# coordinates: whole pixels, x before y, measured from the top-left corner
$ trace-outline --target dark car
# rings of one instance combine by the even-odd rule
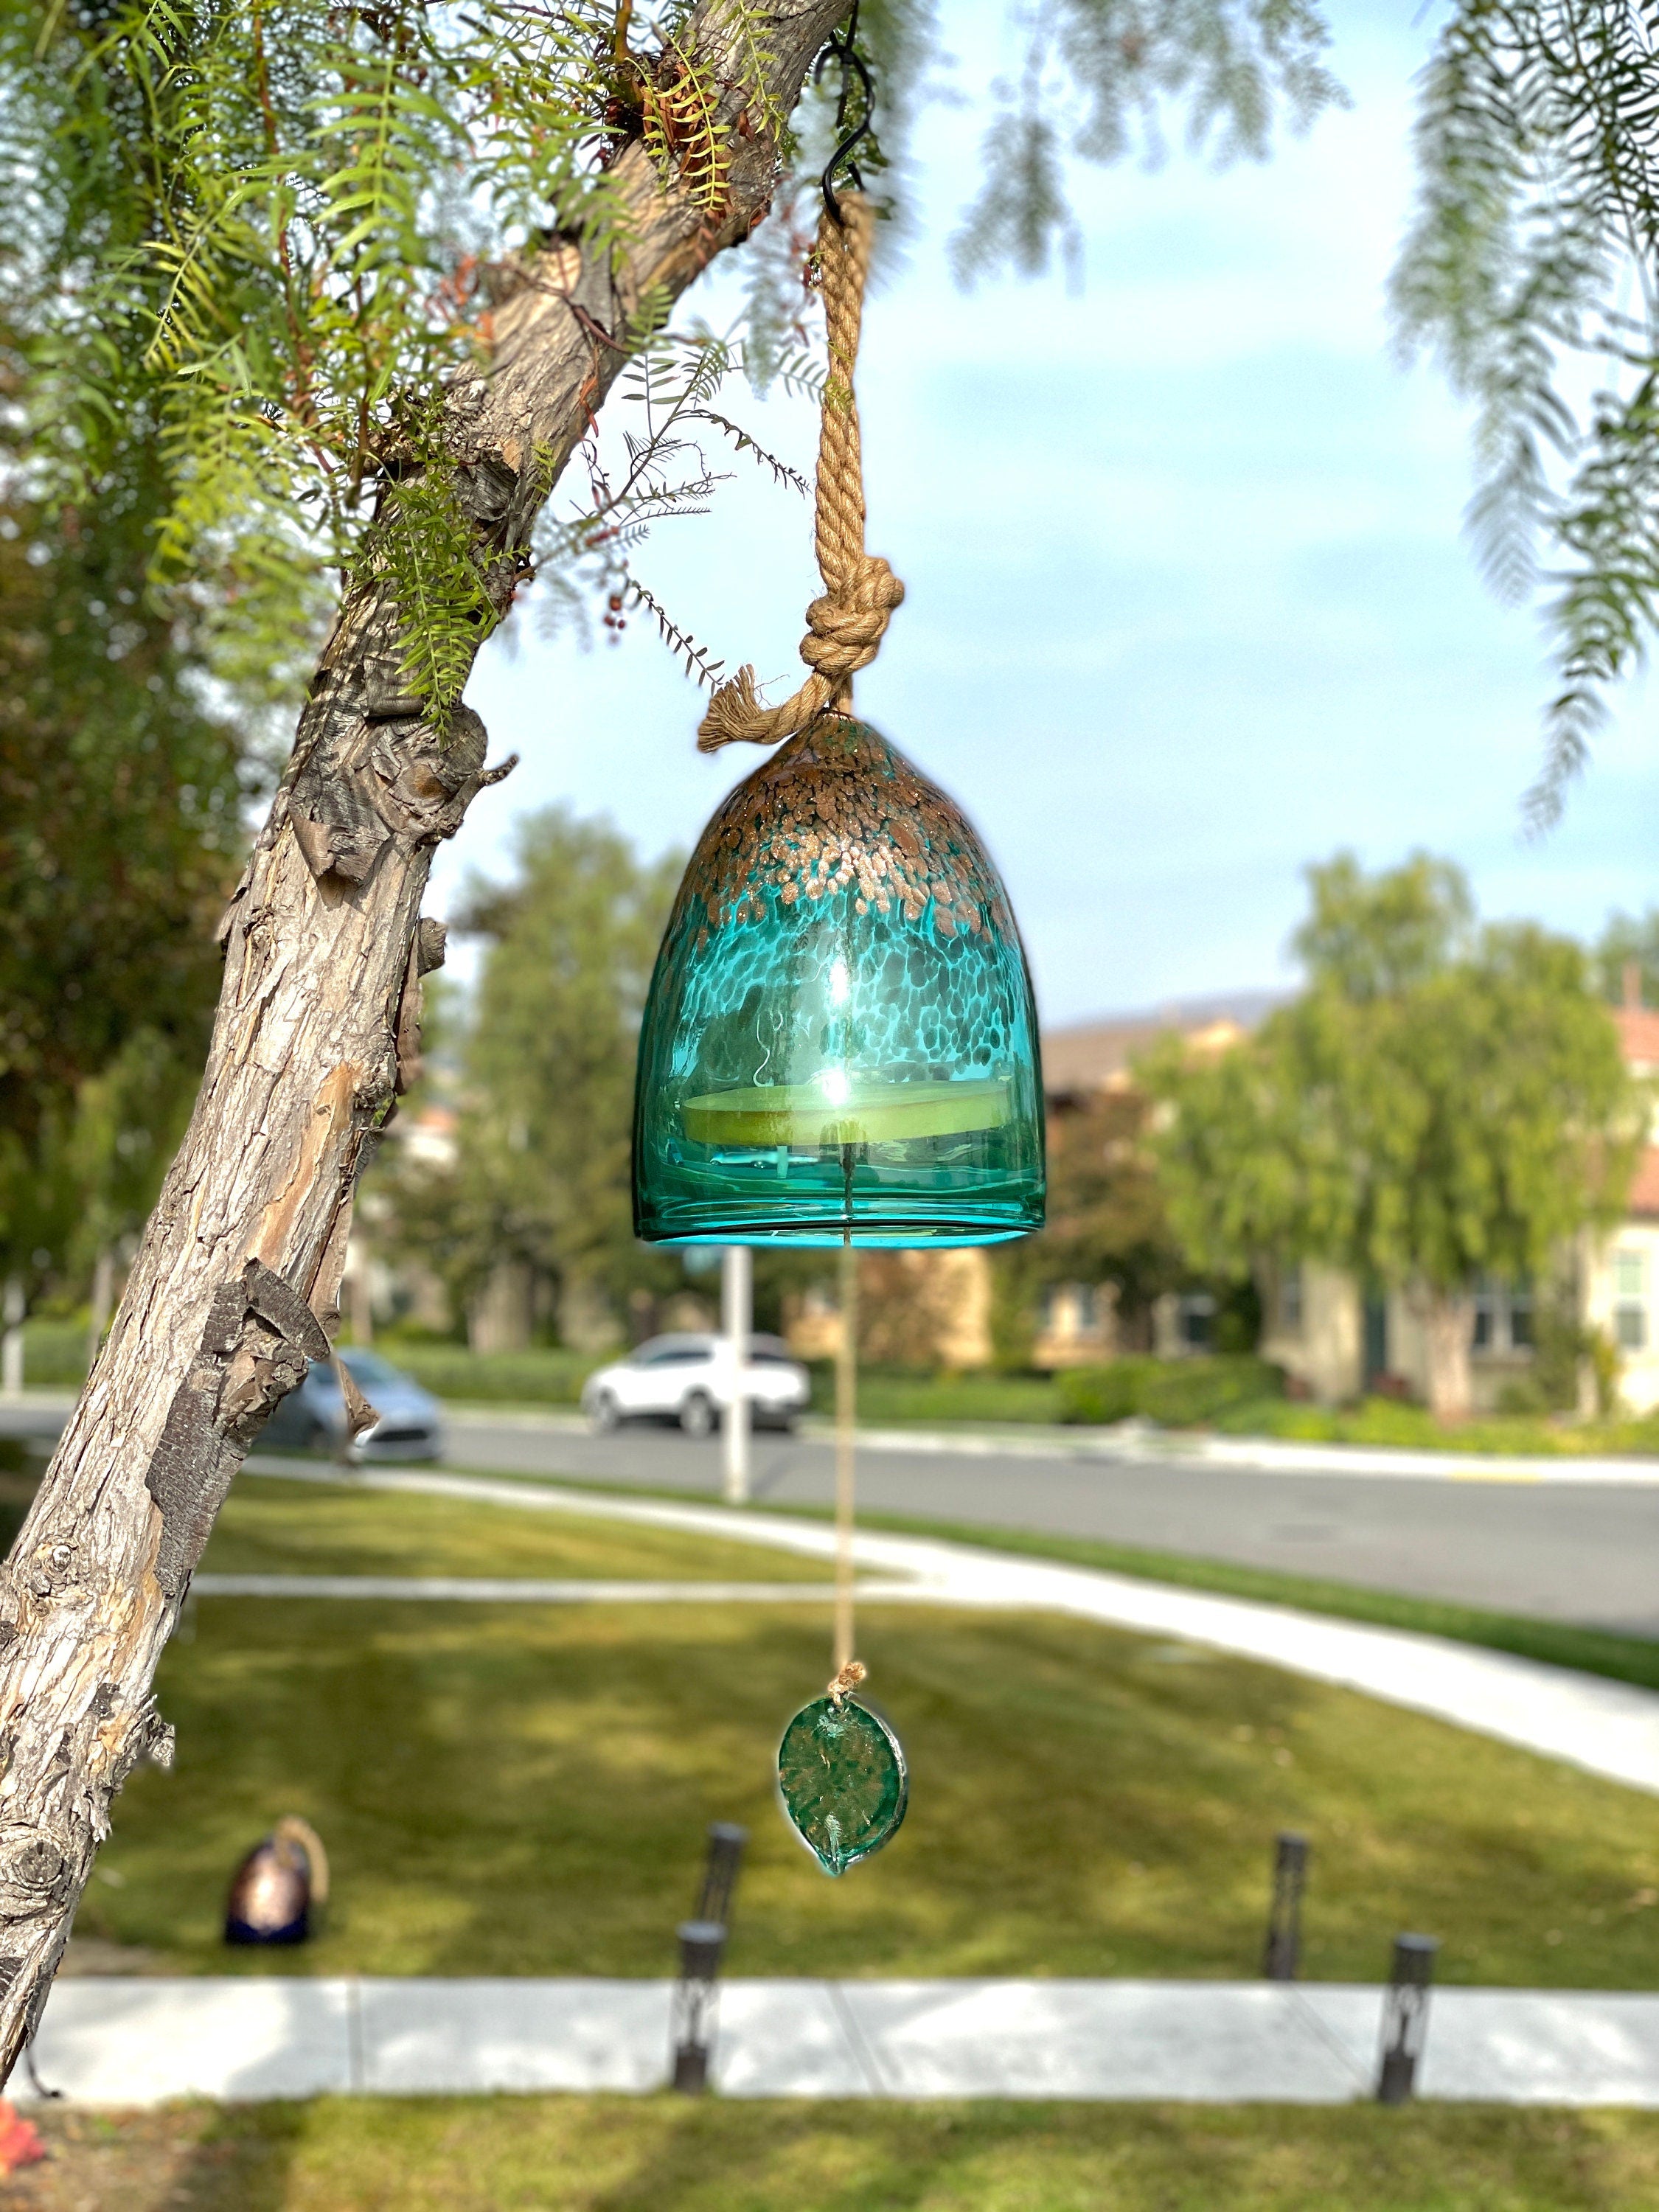
[[[264,1430],[259,1442],[264,1448],[283,1450],[325,1450],[356,1461],[436,1459],[443,1452],[440,1405],[416,1382],[372,1351],[351,1347],[337,1356],[379,1417],[374,1426],[345,1446],[343,1398],[331,1364],[313,1362],[303,1382],[281,1402]]]

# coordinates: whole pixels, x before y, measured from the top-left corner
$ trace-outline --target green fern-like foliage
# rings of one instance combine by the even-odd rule
[[[1267,150],[1276,107],[1283,106],[1293,127],[1305,127],[1320,111],[1346,98],[1322,59],[1329,32],[1312,0],[1049,0],[1028,12],[1025,53],[1018,81],[996,87],[996,112],[983,144],[983,185],[952,243],[957,277],[968,284],[1004,265],[1033,275],[1045,267],[1056,245],[1067,260],[1077,260],[1081,240],[1066,187],[1070,159],[1115,162],[1139,140],[1153,159],[1163,151],[1163,116],[1170,101],[1184,103],[1189,143],[1212,147],[1218,159],[1262,158]]]
[[[1407,343],[1432,345],[1459,388],[1477,402],[1476,450],[1481,475],[1468,516],[1479,557],[1493,587],[1513,599],[1547,582],[1559,682],[1547,708],[1545,763],[1529,802],[1535,820],[1553,819],[1604,714],[1607,688],[1642,659],[1659,610],[1659,63],[1653,15],[1615,0],[1526,0],[1520,5],[1467,0],[1444,27],[1423,82],[1417,137],[1421,197],[1395,277],[1395,302]]]
[[[32,342],[33,459],[65,498],[109,472],[125,442],[140,434],[157,440],[174,489],[153,547],[157,586],[210,587],[222,607],[226,654],[277,656],[335,571],[391,576],[408,631],[410,682],[441,705],[462,683],[488,609],[444,464],[441,398],[445,379],[486,347],[492,271],[521,259],[554,224],[595,252],[617,250],[622,219],[605,167],[617,144],[617,10],[596,0],[550,9],[528,0],[471,0],[465,11],[405,5],[338,8],[314,0],[58,0],[46,10],[0,0],[0,183],[26,240],[4,271],[7,303]],[[683,41],[683,9],[640,12],[644,52],[627,70],[649,93],[639,127],[706,208],[719,206],[729,161],[714,87]],[[742,8],[750,46],[764,60],[763,13]]]

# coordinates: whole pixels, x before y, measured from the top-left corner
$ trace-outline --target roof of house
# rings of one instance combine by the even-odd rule
[[[1156,1020],[1127,1019],[1074,1025],[1045,1033],[1042,1043],[1045,1088],[1052,1093],[1068,1094],[1118,1087],[1127,1079],[1129,1062],[1154,1042],[1170,1025]]]
[[[1042,1055],[1045,1088],[1050,1094],[1062,1097],[1091,1091],[1121,1090],[1130,1082],[1130,1064],[1165,1034],[1180,1034],[1199,1053],[1222,1051],[1251,1030],[1285,994],[1255,991],[1218,999],[1173,1004],[1163,1009],[1127,1014],[1043,1030]]]

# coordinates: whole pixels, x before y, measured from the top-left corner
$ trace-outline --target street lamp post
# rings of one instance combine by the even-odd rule
[[[748,1387],[750,1342],[752,1322],[752,1252],[747,1245],[726,1245],[722,1265],[722,1322],[731,1374],[731,1395],[723,1411],[723,1494],[726,1503],[738,1506],[749,1502],[750,1486],[750,1407]]]

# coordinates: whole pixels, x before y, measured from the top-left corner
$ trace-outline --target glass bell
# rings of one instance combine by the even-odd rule
[[[647,1243],[826,1245],[915,1246],[994,1243],[1040,1228],[1044,1218],[1044,1126],[1035,1006],[1018,929],[997,872],[957,806],[878,733],[854,719],[827,715],[788,740],[730,793],[705,830],[683,880],[655,966],[638,1055],[634,1156],[635,1229]]]

